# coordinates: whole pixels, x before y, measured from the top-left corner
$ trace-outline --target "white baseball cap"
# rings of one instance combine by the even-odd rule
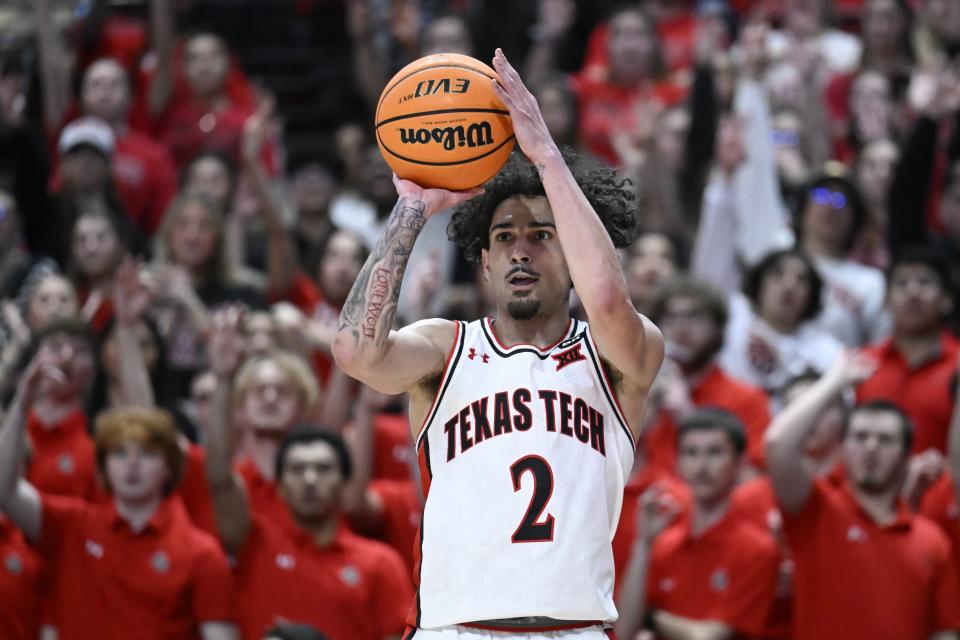
[[[80,145],[88,145],[100,151],[109,158],[113,154],[115,143],[115,137],[111,128],[104,120],[91,116],[86,116],[73,121],[66,126],[61,133],[58,144],[58,149],[61,155],[65,154]]]

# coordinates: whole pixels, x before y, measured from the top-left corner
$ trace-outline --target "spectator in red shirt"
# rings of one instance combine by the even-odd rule
[[[722,370],[715,359],[722,348],[727,318],[725,299],[707,283],[690,278],[679,277],[664,282],[655,295],[650,307],[650,317],[662,330],[666,343],[668,356],[656,387],[661,392],[652,394],[648,415],[654,422],[645,435],[648,463],[672,472],[676,461],[676,424],[700,407],[713,406],[733,413],[744,423],[746,430],[748,461],[755,469],[763,469],[762,436],[770,419],[769,400],[763,391],[731,377]]]
[[[606,64],[584,68],[575,78],[575,88],[578,95],[580,108],[579,121],[581,138],[590,151],[611,164],[617,164],[619,160],[612,144],[612,133],[630,124],[634,109],[640,103],[653,100],[665,106],[673,106],[684,97],[684,89],[662,81],[663,62],[660,58],[660,44],[654,23],[639,5],[624,5],[608,17],[607,58]]]
[[[760,637],[764,631],[773,601],[779,566],[779,552],[773,538],[731,509],[731,494],[736,485],[746,447],[745,428],[735,416],[719,409],[703,409],[694,413],[681,422],[678,439],[680,473],[694,496],[691,516],[664,530],[664,526],[675,516],[678,506],[654,486],[643,499],[647,525],[635,544],[632,559],[620,591],[617,634],[625,638],[632,638],[646,615],[656,633],[665,637],[700,638]]]
[[[254,113],[256,106],[252,90],[238,69],[233,68],[226,41],[210,31],[197,33],[187,38],[179,51],[175,39],[172,4],[169,0],[156,0],[151,3],[150,24],[152,45],[155,55],[152,74],[148,81],[147,109],[150,125],[157,138],[167,146],[176,166],[180,167],[203,150],[216,150],[239,162],[241,153],[241,141],[245,120]]]
[[[950,384],[955,375],[955,365],[960,349],[960,343],[946,326],[955,303],[955,291],[948,265],[942,255],[930,248],[914,247],[895,256],[888,274],[887,306],[893,318],[893,337],[865,349],[865,353],[879,363],[875,373],[857,388],[857,401],[864,402],[877,399],[886,399],[901,405],[917,429],[912,450],[918,454],[932,447],[942,453],[946,450],[948,426],[953,409],[953,396]]]
[[[43,389],[59,383],[65,377],[64,366],[42,350],[26,370],[0,434],[0,507],[47,560],[51,573],[50,619],[62,640],[135,637],[147,640],[176,637],[221,640],[236,640],[234,591],[226,559],[213,539],[191,526],[178,500],[168,498],[177,486],[184,457],[171,418],[162,411],[138,409],[113,410],[99,416],[97,424],[97,467],[111,494],[111,502],[99,506],[81,500],[40,494],[32,484],[16,477],[25,442],[25,409]]]
[[[88,420],[84,405],[85,398],[93,382],[95,373],[95,346],[92,332],[88,324],[79,318],[63,318],[50,321],[36,336],[36,357],[57,368],[58,373],[27,398],[23,407],[27,428],[34,446],[33,456],[26,476],[31,484],[44,493],[94,500],[102,496],[95,474],[94,445],[88,433]]]
[[[114,58],[102,58],[92,62],[84,72],[80,87],[79,106],[80,114],[97,118],[110,125],[116,138],[115,152],[112,164],[113,176],[123,208],[143,234],[149,237],[156,230],[163,212],[175,193],[176,183],[172,161],[165,147],[149,137],[130,128],[131,96],[130,80],[121,63]],[[55,135],[69,118],[76,115],[76,108],[72,106],[71,81],[69,74],[69,53],[65,51],[49,17],[49,0],[39,0],[37,26],[42,78],[45,122],[51,135]]]
[[[341,523],[340,504],[352,475],[351,459],[343,440],[336,434],[303,424],[282,436],[275,450],[273,477],[288,515],[269,518],[255,512],[240,474],[231,466],[233,432],[225,417],[235,393],[232,380],[244,354],[236,316],[218,315],[210,347],[213,369],[218,378],[214,399],[216,420],[208,435],[208,474],[221,543],[237,559],[236,574],[241,606],[241,623],[245,640],[259,639],[266,628],[280,619],[310,624],[334,640],[381,640],[400,636],[413,594],[411,578],[398,554],[382,544],[356,537]]]
[[[912,514],[898,497],[910,454],[913,431],[909,418],[892,403],[876,401],[857,407],[848,414],[842,448],[847,481],[837,485],[816,476],[801,453],[814,423],[801,417],[822,408],[845,382],[867,378],[877,366],[868,356],[846,353],[805,396],[782,411],[766,433],[767,463],[784,520],[784,530],[795,560],[795,601],[794,638],[800,640],[929,638],[935,633],[960,630],[960,583],[947,538],[931,521]]]

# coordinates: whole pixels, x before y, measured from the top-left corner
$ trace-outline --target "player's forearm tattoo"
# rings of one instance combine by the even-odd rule
[[[359,343],[370,342],[378,348],[384,345],[395,317],[402,279],[415,241],[425,223],[424,202],[400,199],[389,217],[387,227],[357,278],[343,307],[340,318],[339,329],[349,329]]]

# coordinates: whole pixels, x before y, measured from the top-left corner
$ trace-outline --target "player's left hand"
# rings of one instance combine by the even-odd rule
[[[522,81],[519,74],[509,62],[501,49],[497,47],[493,62],[493,66],[499,76],[499,80],[493,80],[494,91],[509,110],[516,139],[523,153],[535,164],[556,151],[556,146],[546,125],[536,99]]]

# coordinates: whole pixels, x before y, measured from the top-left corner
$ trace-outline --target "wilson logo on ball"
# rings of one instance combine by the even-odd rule
[[[427,129],[399,128],[401,143],[406,144],[427,144],[431,142],[442,143],[443,148],[447,151],[466,146],[470,148],[492,144],[494,142],[491,129],[491,125],[487,122],[482,122],[469,125],[466,129],[462,126]]]
[[[384,158],[399,178],[409,180],[422,187],[462,190],[483,184],[497,173],[506,161],[515,145],[515,137],[508,108],[497,96],[494,86],[497,76],[493,69],[478,60],[458,54],[434,54],[415,61],[403,68],[390,80],[380,96],[374,121],[377,144]]]
[[[443,78],[438,80],[432,79],[419,82],[413,94],[403,96],[400,100],[400,103],[420,97],[439,94],[447,94],[449,93],[462,94],[468,91],[470,84],[470,80],[463,78]]]

